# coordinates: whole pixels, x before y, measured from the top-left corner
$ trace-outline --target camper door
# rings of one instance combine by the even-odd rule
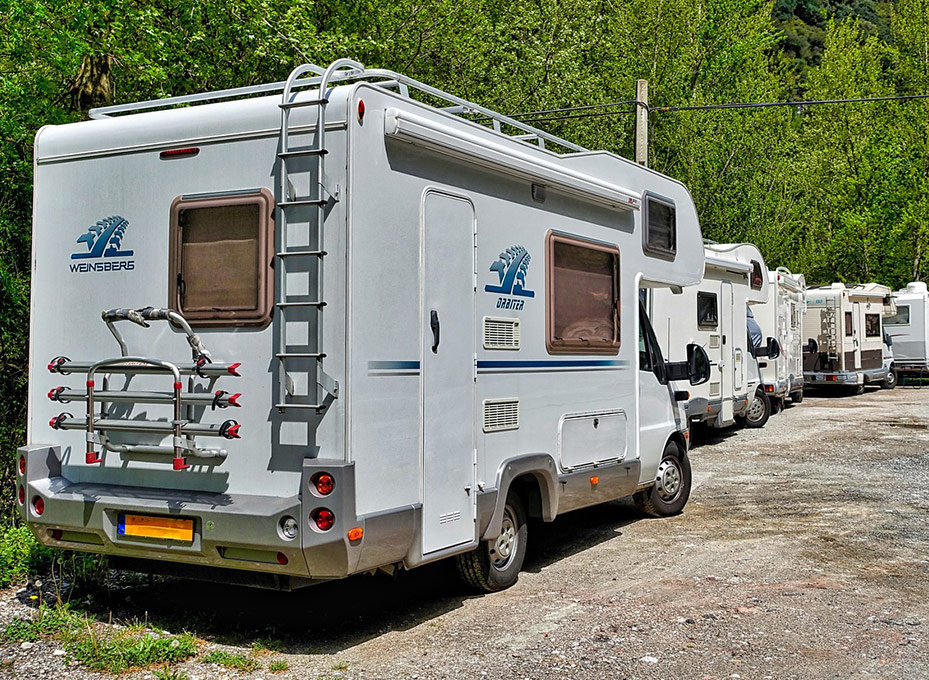
[[[720,417],[724,423],[730,423],[734,418],[733,395],[733,387],[736,363],[734,351],[735,346],[733,330],[733,288],[731,282],[723,282],[721,286],[720,312],[721,352],[719,364],[720,374],[720,390],[722,401]]]

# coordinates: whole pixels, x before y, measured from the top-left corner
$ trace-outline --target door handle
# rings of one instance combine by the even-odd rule
[[[440,341],[440,324],[438,314],[436,310],[430,310],[430,324],[433,336],[432,352],[437,353]]]

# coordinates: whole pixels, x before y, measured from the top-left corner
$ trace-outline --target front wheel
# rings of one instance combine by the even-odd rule
[[[767,422],[771,414],[771,402],[765,393],[760,388],[756,390],[753,400],[745,417],[745,423],[747,427],[754,428],[759,428],[764,426]]]
[[[485,592],[493,592],[505,589],[516,583],[525,558],[527,537],[527,525],[526,514],[519,496],[512,493],[507,499],[504,511],[500,535],[495,539],[484,542],[472,551],[456,556],[459,575],[466,584],[477,590]]]
[[[688,501],[691,489],[692,477],[689,459],[676,442],[670,441],[667,445],[657,471],[654,485],[638,492],[633,497],[636,504],[644,513],[654,517],[665,517],[679,514]]]
[[[897,384],[898,378],[896,370],[892,368],[888,374],[886,380],[881,383],[881,388],[890,390],[895,388]]]

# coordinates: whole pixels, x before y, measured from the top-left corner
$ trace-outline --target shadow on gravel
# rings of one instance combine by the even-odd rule
[[[472,593],[458,578],[453,560],[445,560],[407,572],[398,572],[394,579],[383,574],[358,576],[309,587],[289,593],[256,589],[213,582],[198,582],[178,578],[114,572],[110,587],[77,594],[72,601],[101,620],[144,621],[174,633],[184,630],[219,643],[242,646],[260,645],[286,653],[329,654],[353,647],[392,631],[410,629],[462,606],[468,599],[490,596]],[[544,567],[620,535],[619,529],[644,517],[629,499],[573,512],[550,523],[535,522],[530,525],[525,572],[538,572]],[[36,605],[28,599],[32,591],[21,592],[23,603]]]

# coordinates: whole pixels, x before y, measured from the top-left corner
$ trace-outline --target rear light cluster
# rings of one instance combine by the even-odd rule
[[[20,455],[18,459],[18,463],[17,465],[20,478],[17,485],[17,496],[19,505],[24,505],[26,500],[25,479],[24,479],[26,471],[26,460],[24,455]]]
[[[314,474],[309,481],[309,489],[312,494],[319,498],[324,498],[330,496],[335,488],[336,484],[334,476],[327,472],[321,471]],[[335,515],[333,511],[324,507],[318,507],[310,513],[309,519],[311,527],[321,532],[329,531],[335,525]]]

